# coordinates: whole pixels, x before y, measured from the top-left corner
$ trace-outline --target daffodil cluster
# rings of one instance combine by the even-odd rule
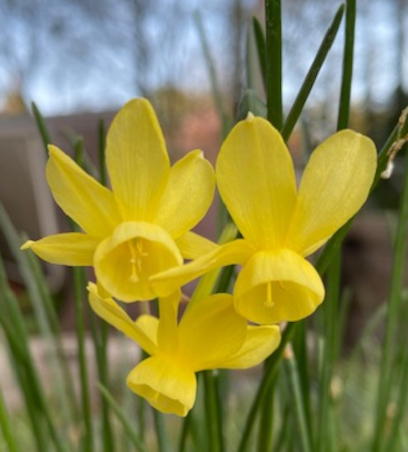
[[[223,144],[218,157],[215,175],[211,165],[197,149],[171,166],[162,133],[151,104],[145,99],[133,99],[122,108],[113,121],[107,136],[106,159],[111,189],[104,187],[86,173],[69,157],[55,146],[50,146],[46,173],[49,186],[58,205],[84,231],[58,234],[24,244],[23,249],[30,248],[44,260],[61,265],[94,267],[97,283],[88,284],[90,305],[99,316],[139,344],[149,356],[129,372],[127,385],[159,411],[185,416],[194,404],[196,392],[196,373],[202,370],[220,368],[246,368],[259,364],[278,347],[280,340],[279,322],[299,320],[311,314],[324,299],[324,287],[320,276],[306,258],[320,247],[361,208],[368,195],[376,169],[376,150],[371,140],[350,130],[338,132],[326,140],[313,152],[298,188],[291,156],[278,131],[265,120],[251,114],[235,126]],[[180,320],[178,310],[183,285],[213,269],[232,264],[242,265],[232,294],[215,294],[189,304]],[[218,245],[190,231],[206,213],[212,201],[216,182],[221,197],[243,237],[223,245]],[[159,298],[159,316],[142,315],[133,321],[118,302],[150,301]]]

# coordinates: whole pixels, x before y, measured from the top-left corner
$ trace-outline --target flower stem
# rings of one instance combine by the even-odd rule
[[[281,4],[280,0],[265,0],[266,30],[266,81],[268,121],[279,130],[282,128],[283,118],[282,91],[282,42],[281,19]]]
[[[394,258],[390,291],[387,314],[385,338],[381,360],[376,416],[374,436],[373,451],[376,452],[383,450],[384,436],[384,432],[386,420],[387,406],[391,392],[392,374],[395,344],[395,339],[399,315],[402,285],[403,285],[404,267],[406,256],[406,234],[408,223],[408,159],[406,156],[406,162],[404,186],[400,204],[400,214],[394,246]]]
[[[218,387],[217,382],[212,370],[203,371],[205,392],[205,401],[207,424],[210,447],[210,452],[223,452],[224,450],[223,439],[222,416],[220,404],[218,400]]]
[[[90,402],[90,396],[88,384],[88,375],[87,360],[85,348],[85,329],[83,311],[85,301],[84,290],[85,285],[84,270],[77,267],[73,269],[74,296],[75,304],[76,329],[78,352],[79,367],[81,388],[81,400],[85,427],[84,444],[84,452],[93,452],[93,437]]]
[[[310,433],[308,429],[306,417],[305,407],[304,405],[296,359],[293,351],[290,346],[287,346],[284,354],[284,359],[287,365],[291,390],[293,394],[300,435],[300,438],[303,452],[312,452],[312,447]]]
[[[356,6],[356,0],[347,0],[346,5],[345,36],[344,49],[343,66],[339,113],[338,119],[337,130],[345,129],[348,125],[350,110],[351,86],[352,81],[353,65],[354,44],[355,28]]]

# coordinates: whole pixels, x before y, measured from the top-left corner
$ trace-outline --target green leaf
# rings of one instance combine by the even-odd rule
[[[344,12],[344,5],[341,5],[338,9],[336,14],[324,37],[319,49],[311,66],[301,87],[293,105],[287,117],[281,132],[283,139],[287,141],[293,130],[299,118],[308,97],[313,87],[317,77],[323,65],[335,39],[337,35]]]

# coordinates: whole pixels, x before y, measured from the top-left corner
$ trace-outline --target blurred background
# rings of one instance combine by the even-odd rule
[[[2,171],[0,182],[0,198],[17,228],[35,239],[67,228],[62,215],[55,207],[44,181],[45,154],[31,111],[31,101],[35,102],[46,119],[54,142],[71,154],[78,135],[84,138],[85,148],[91,158],[96,158],[100,118],[108,126],[115,112],[131,97],[142,96],[151,100],[159,116],[173,161],[195,148],[203,149],[207,158],[214,162],[223,136],[233,120],[245,87],[253,87],[263,100],[264,94],[255,50],[251,18],[256,15],[263,24],[263,0],[155,0],[0,0],[0,164]],[[370,136],[381,147],[408,101],[408,9],[407,0],[363,0],[358,2],[351,127]],[[392,209],[398,205],[401,180],[397,163],[394,177],[384,184],[371,204],[372,208],[355,228],[345,245],[345,284],[363,285],[360,291],[371,304],[380,303],[387,291],[386,280],[390,267],[388,223],[378,212],[378,207]],[[340,2],[331,0],[286,0],[282,2],[283,24],[283,83],[285,112],[290,108]],[[340,85],[344,34],[341,28],[288,145],[300,167],[316,144],[335,131]],[[216,239],[215,205],[199,228],[199,232]],[[64,269],[46,266],[51,286],[58,292],[64,281]],[[18,282],[18,274],[4,239],[0,237],[0,247],[7,260],[10,278]],[[220,97],[215,102],[214,83]]]
[[[192,149],[200,148],[214,164],[223,137],[235,120],[238,106],[245,89],[251,87],[265,100],[254,42],[252,17],[257,16],[263,25],[264,0],[0,0],[0,200],[17,229],[34,239],[70,229],[66,219],[53,201],[44,178],[46,153],[32,113],[34,101],[45,118],[53,142],[73,156],[79,138],[83,139],[86,158],[96,166],[101,129],[106,131],[116,111],[132,97],[146,96],[153,103],[165,135],[171,159],[175,161]],[[380,149],[397,122],[402,109],[408,104],[408,0],[358,0],[350,127],[371,137]],[[387,298],[392,264],[392,240],[395,229],[395,214],[400,198],[404,157],[398,156],[392,179],[382,182],[353,226],[343,245],[342,287],[347,288],[348,316],[344,339],[344,356],[360,341],[364,346],[364,364],[379,358],[381,327],[361,341],[363,327]],[[327,30],[340,5],[340,0],[286,0],[282,2],[283,26],[283,97],[285,114],[289,111]],[[343,23],[288,144],[300,174],[312,149],[336,129],[342,65],[344,36]],[[66,268],[43,264],[66,340],[74,329],[75,322],[72,281]],[[41,328],[36,323],[33,306],[5,237],[0,233],[0,251],[5,260],[7,276],[36,339]],[[364,368],[356,365],[350,402],[357,417],[345,416],[351,430],[364,418],[356,407],[367,393],[366,413],[373,413],[373,386],[360,386],[359,378],[376,376],[371,367]],[[217,239],[217,205],[216,201],[197,230],[211,239]],[[5,362],[0,346],[0,377],[9,401],[13,397],[14,378]],[[47,349],[39,347],[39,368],[50,359]],[[67,344],[69,359],[75,362],[75,342]],[[129,353],[121,341],[117,362]],[[122,369],[128,369],[135,359],[133,355]],[[405,333],[405,316],[400,318]],[[124,392],[128,404],[133,402]]]
[[[0,0],[0,104],[4,114],[19,113],[34,100],[46,117],[117,109],[132,96],[150,97],[155,103],[165,125],[177,125],[193,103],[211,100],[209,73],[197,24],[197,14],[200,17],[214,64],[217,78],[228,112],[239,101],[243,87],[248,86],[247,41],[251,39],[251,20],[252,15],[262,16],[263,0],[210,0],[203,2],[196,0],[157,0],[153,2],[137,0]],[[405,49],[407,45],[407,0],[364,0],[358,2],[353,96],[356,113],[372,114],[399,110],[406,96],[408,63]],[[326,29],[341,2],[329,0],[284,0],[283,4],[284,80],[284,101],[286,109],[290,106],[319,46]],[[342,36],[340,32],[308,103],[307,114],[314,119],[328,117],[335,112],[339,89]],[[256,60],[250,57],[251,70],[255,71]]]

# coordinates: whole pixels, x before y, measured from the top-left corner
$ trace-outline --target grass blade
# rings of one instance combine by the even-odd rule
[[[98,383],[98,387],[102,395],[118,418],[122,425],[129,438],[132,442],[138,452],[148,452],[144,445],[141,439],[137,433],[134,429],[132,425],[128,420],[125,414],[109,392],[101,383]]]
[[[48,158],[48,147],[46,146],[52,142],[50,133],[49,132],[45,123],[45,121],[37,106],[33,101],[31,104],[32,108],[32,112],[33,112],[40,135],[42,140],[46,155]]]
[[[266,85],[268,120],[273,125],[279,130],[281,130],[283,121],[282,82],[282,42],[281,19],[281,4],[280,0],[265,0],[266,30]]]
[[[341,5],[338,10],[332,22],[325,35],[313,62],[300,89],[293,105],[286,119],[283,127],[281,133],[284,140],[287,141],[293,130],[299,118],[308,97],[313,87],[319,73],[337,35],[344,12],[344,5]]]
[[[337,130],[342,130],[348,126],[350,110],[351,88],[353,69],[354,43],[355,31],[356,5],[356,0],[347,0],[346,3],[345,38],[343,63],[342,80]]]
[[[260,23],[256,17],[253,17],[252,20],[256,46],[259,64],[262,78],[265,89],[266,87],[266,48],[265,37],[264,32]]]

